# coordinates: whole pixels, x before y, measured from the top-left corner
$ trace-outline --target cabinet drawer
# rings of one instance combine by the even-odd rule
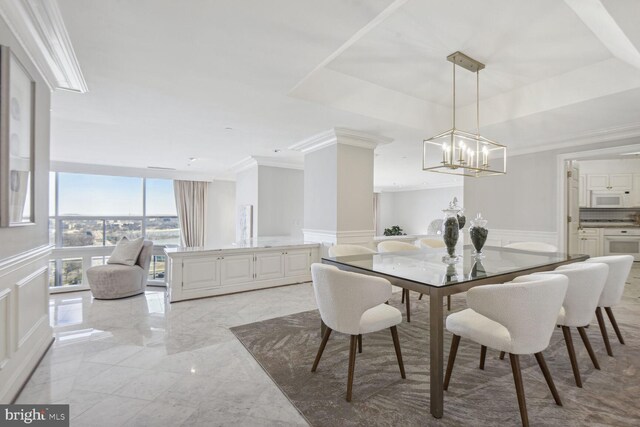
[[[597,228],[587,228],[579,230],[579,234],[580,236],[587,235],[598,235],[599,233],[599,229]]]

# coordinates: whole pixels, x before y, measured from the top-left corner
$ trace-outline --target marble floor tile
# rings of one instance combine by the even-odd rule
[[[73,425],[92,427],[109,427],[120,426],[125,424],[151,403],[145,400],[115,396],[107,396],[72,420]]]
[[[188,418],[192,416],[196,409],[192,407],[156,402],[154,402],[145,407],[132,418],[123,425],[123,427],[174,427],[184,425]]]
[[[154,400],[164,392],[174,385],[183,376],[166,372],[153,372],[145,371],[141,374],[129,379],[124,385],[113,392],[113,394],[125,397],[130,397],[147,400]]]
[[[102,393],[112,393],[135,380],[140,376],[147,374],[149,372],[142,369],[117,366],[110,366],[105,370],[96,376],[78,376],[75,381],[74,388],[84,390]]]

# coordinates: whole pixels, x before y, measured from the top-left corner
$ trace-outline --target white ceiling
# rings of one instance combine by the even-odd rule
[[[161,166],[232,178],[231,166],[250,155],[272,157],[289,161],[302,158],[286,147],[331,127],[350,128],[394,138],[394,142],[376,149],[375,187],[388,190],[457,185],[460,179],[421,171],[422,139],[451,127],[451,65],[444,58],[458,49],[487,64],[480,74],[482,133],[507,145],[514,152],[546,147],[602,130],[640,129],[640,30],[637,24],[640,2],[629,0],[449,0],[322,0],[235,1],[157,0],[57,0],[89,88],[87,95],[56,91],[53,96],[52,131],[52,160],[134,167]],[[458,112],[461,128],[473,130],[475,75],[458,67]],[[189,157],[200,159],[188,167]]]

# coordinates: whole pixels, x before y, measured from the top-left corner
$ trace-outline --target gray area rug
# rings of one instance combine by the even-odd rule
[[[363,353],[357,355],[352,403],[345,402],[348,360],[349,337],[333,332],[316,373],[309,372],[321,340],[319,332],[320,317],[316,310],[231,328],[233,332],[310,424],[316,426],[397,426],[520,425],[520,418],[509,360],[498,360],[499,353],[489,349],[484,371],[478,369],[480,346],[469,341],[461,340],[449,390],[445,394],[444,418],[437,420],[429,414],[428,317],[428,300],[417,301],[417,293],[412,293],[412,321],[398,326],[407,379],[401,380],[390,332],[386,330],[363,336]],[[550,346],[544,353],[564,406],[556,406],[533,356],[520,356],[530,425],[596,426],[640,426],[640,265],[632,270],[622,303],[614,311],[626,342],[624,346],[619,343],[607,319],[614,357],[608,357],[595,319],[587,331],[601,366],[600,372],[594,368],[576,330],[572,332],[583,382],[583,389],[576,388],[562,333],[559,329],[554,332]],[[464,294],[453,297],[453,312],[466,307]],[[451,334],[445,331],[445,362],[450,344]],[[399,294],[390,303],[400,308]]]

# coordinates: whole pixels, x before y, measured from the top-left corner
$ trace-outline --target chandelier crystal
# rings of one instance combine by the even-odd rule
[[[479,73],[485,66],[481,63],[460,52],[455,52],[446,58],[453,63],[453,121],[451,129],[423,141],[423,170],[434,172],[476,177],[506,174],[506,147],[479,134]],[[455,77],[456,65],[476,73],[476,134],[456,129],[456,81]]]

